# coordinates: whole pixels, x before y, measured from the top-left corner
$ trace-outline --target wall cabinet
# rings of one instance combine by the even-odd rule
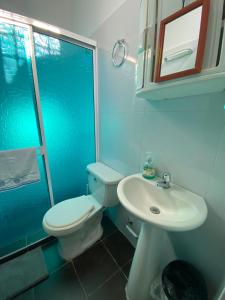
[[[225,89],[225,46],[224,19],[223,15],[224,5],[224,0],[211,0],[210,5],[206,43],[203,59],[203,65],[200,73],[162,82],[156,83],[154,78],[156,66],[156,56],[159,34],[160,22],[164,19],[182,8],[182,0],[142,0],[141,7],[140,20],[138,58],[136,73],[136,94],[140,97],[152,100],[165,99],[188,96],[221,91]],[[189,4],[196,1],[190,0],[186,0],[185,5]]]

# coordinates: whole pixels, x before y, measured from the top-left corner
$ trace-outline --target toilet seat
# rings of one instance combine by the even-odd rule
[[[94,213],[101,208],[101,205],[90,195],[86,196],[82,196],[66,200],[59,203],[54,206],[49,210],[48,210],[43,219],[43,225],[45,229],[50,235],[59,236],[67,234],[72,232],[76,230]]]

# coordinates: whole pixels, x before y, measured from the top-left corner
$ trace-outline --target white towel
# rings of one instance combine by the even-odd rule
[[[36,148],[28,148],[24,149],[5,151],[0,151],[0,191],[2,191],[22,186],[31,183],[36,182],[40,180],[40,173],[37,160]]]

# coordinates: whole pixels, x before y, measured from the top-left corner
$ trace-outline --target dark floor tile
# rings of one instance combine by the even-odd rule
[[[132,260],[130,260],[127,264],[122,267],[122,270],[126,277],[128,278],[129,276],[131,266],[132,262]]]
[[[117,228],[107,216],[104,216],[102,220],[103,234],[102,238],[103,240],[106,236],[107,237],[113,233],[118,230]]]
[[[122,266],[126,264],[133,257],[134,253],[134,248],[128,240],[118,231],[116,232],[104,240],[104,243],[112,255],[120,266]]]
[[[119,269],[115,263],[110,255],[106,250],[102,244],[103,243],[98,243],[80,256],[74,259],[74,265],[81,281],[88,295],[96,289],[115,273]]]
[[[18,296],[13,298],[15,300],[35,300],[34,291],[34,289],[31,289],[23,293]]]
[[[99,288],[91,295],[90,294],[89,300],[126,300],[125,291],[126,282],[127,282],[124,276],[120,271],[119,273],[115,274],[109,281],[105,282],[105,284]]]
[[[50,274],[58,269],[66,263],[66,261],[60,257],[57,247],[57,242],[52,242],[42,247],[46,263],[49,273]]]
[[[35,300],[47,300],[51,299],[58,300],[70,300],[74,299],[78,300],[82,300],[86,299],[82,289],[78,281],[72,266],[72,264],[68,264],[62,268],[58,271],[54,273],[46,280],[34,288],[35,296]]]

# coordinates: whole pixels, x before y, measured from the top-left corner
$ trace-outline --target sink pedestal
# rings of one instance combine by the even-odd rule
[[[146,223],[142,223],[141,230],[137,245],[132,264],[129,277],[127,286],[126,291],[127,300],[147,300],[151,299],[149,291],[151,283],[159,272],[159,264],[161,252],[162,243],[162,239],[164,232],[163,230],[153,225]]]

